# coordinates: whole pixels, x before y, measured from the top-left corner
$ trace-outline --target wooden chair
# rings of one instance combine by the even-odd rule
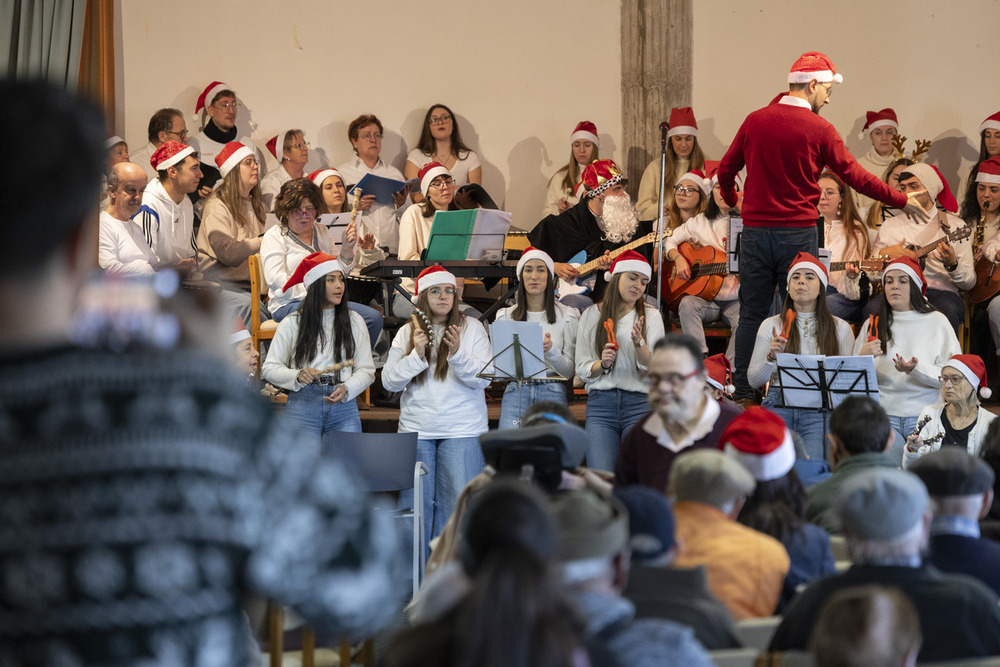
[[[261,350],[260,341],[273,339],[278,323],[272,319],[261,321],[261,310],[260,305],[267,296],[267,284],[264,279],[262,262],[259,254],[253,254],[248,259],[251,290],[251,322],[250,333],[255,347],[260,354]]]

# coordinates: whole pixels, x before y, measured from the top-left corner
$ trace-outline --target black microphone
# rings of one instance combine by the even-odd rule
[[[666,121],[662,121],[659,126],[661,137],[661,147],[665,148],[667,140],[667,132],[669,129],[669,123]]]

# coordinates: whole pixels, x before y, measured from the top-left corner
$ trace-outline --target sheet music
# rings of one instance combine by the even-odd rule
[[[827,407],[834,409],[848,396],[854,394],[866,395],[879,402],[877,378],[873,356],[845,356],[799,355],[780,352],[777,356],[779,379],[784,406],[790,407],[820,409],[824,407],[823,395],[820,389],[819,364],[823,363],[824,381],[827,388]]]
[[[471,239],[467,259],[489,261],[498,261],[502,259],[505,238],[510,225],[512,213],[504,211],[487,209],[477,209],[475,225]]]
[[[339,251],[343,241],[343,236],[351,219],[351,212],[338,213],[324,214],[319,216],[318,222],[328,228],[331,238],[337,250],[336,255],[339,256]]]
[[[369,173],[364,175],[360,181],[349,191],[348,196],[352,196],[355,189],[360,187],[364,196],[371,195],[375,195],[377,203],[389,206],[394,206],[393,198],[393,194],[405,188],[406,182],[388,178]]]
[[[505,320],[497,320],[490,326],[490,337],[492,341],[494,355],[497,355],[494,362],[495,375],[517,379],[513,344],[513,335],[517,333],[521,345],[522,379],[534,378],[538,379],[546,377],[547,369],[544,362],[543,341],[543,331],[540,323]]]

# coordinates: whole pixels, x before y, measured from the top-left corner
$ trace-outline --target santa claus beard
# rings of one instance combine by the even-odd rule
[[[604,200],[601,220],[605,233],[605,239],[613,243],[620,243],[631,239],[638,225],[638,217],[628,195],[607,196]]]

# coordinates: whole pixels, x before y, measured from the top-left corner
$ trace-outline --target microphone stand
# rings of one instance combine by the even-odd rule
[[[656,303],[657,311],[661,310],[662,287],[663,281],[662,271],[663,267],[663,254],[662,235],[664,220],[663,207],[664,201],[667,134],[669,123],[665,121],[659,124],[660,133],[661,151],[660,178],[658,204],[658,215],[654,238],[656,239],[655,246],[658,250]]]

